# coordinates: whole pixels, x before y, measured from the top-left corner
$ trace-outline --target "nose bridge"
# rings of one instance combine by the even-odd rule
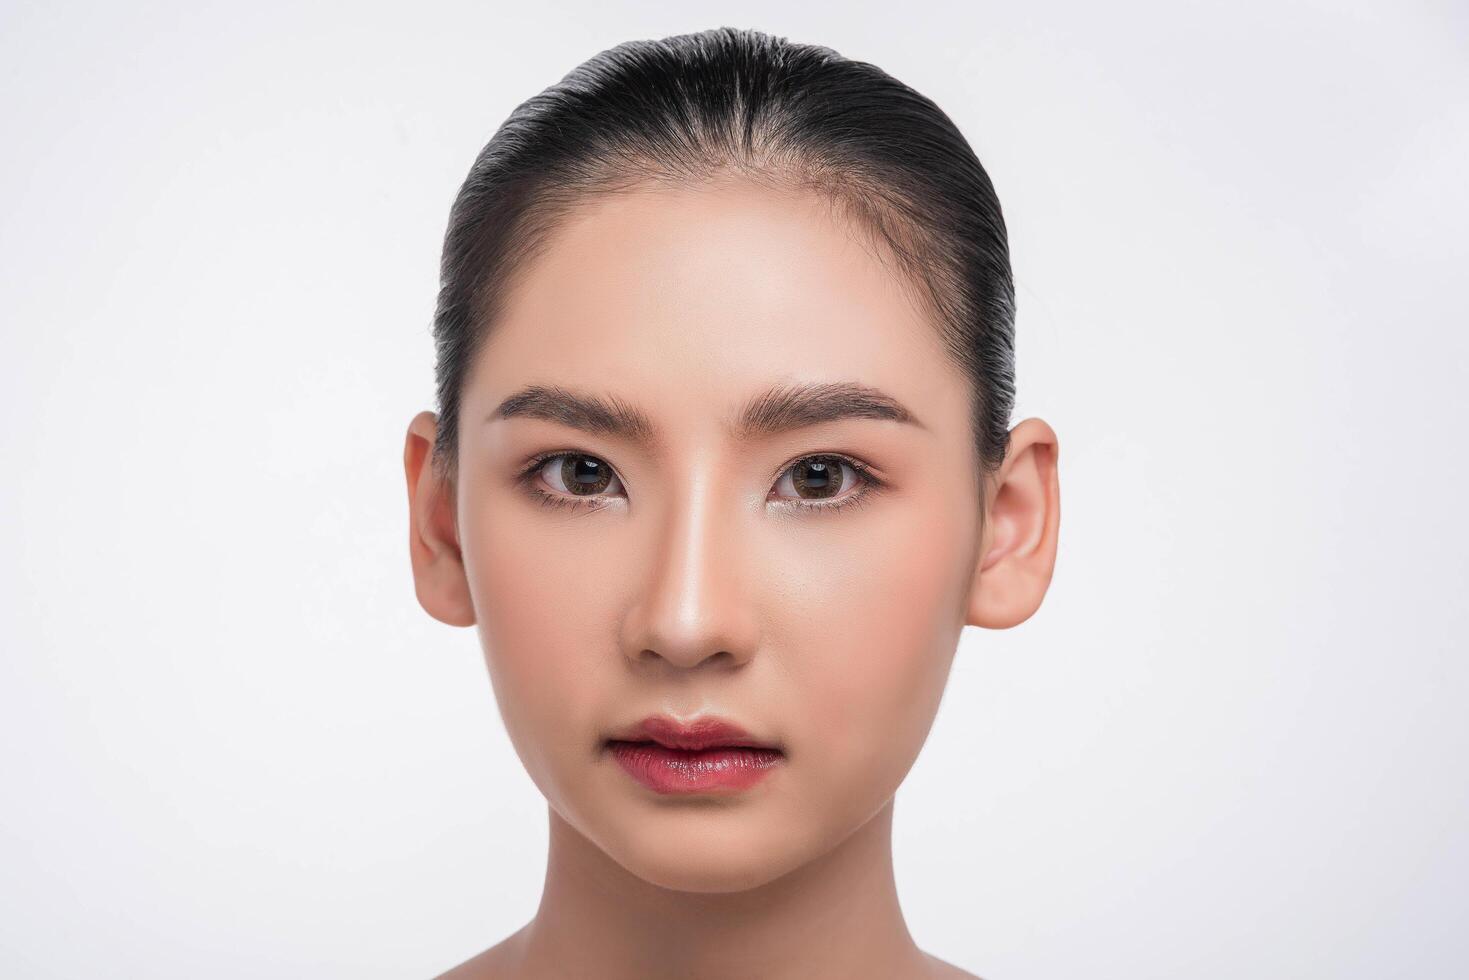
[[[648,569],[631,621],[633,628],[626,647],[629,656],[640,660],[654,655],[679,667],[693,667],[713,657],[743,663],[755,647],[754,612],[747,604],[743,576],[747,563],[740,540],[747,540],[734,494],[718,484],[722,478],[708,466],[685,470],[680,478],[667,480],[659,497],[659,512],[647,515]]]

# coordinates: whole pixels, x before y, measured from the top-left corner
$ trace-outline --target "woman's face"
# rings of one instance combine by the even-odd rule
[[[513,290],[463,389],[456,508],[464,574],[497,702],[518,755],[556,813],[625,868],[654,884],[697,892],[757,887],[825,853],[876,814],[892,797],[927,737],[948,675],[980,556],[978,479],[969,418],[969,383],[944,353],[935,327],[913,306],[895,274],[818,199],[738,182],[692,188],[647,188],[601,199],[562,224]],[[779,761],[749,788],[666,794],[635,780],[607,747],[609,737],[654,714],[684,721],[715,715],[784,750]],[[803,405],[756,401],[768,392],[850,384],[907,412],[906,421],[847,398]],[[619,409],[624,426],[536,398],[501,416],[501,403],[533,385]]]

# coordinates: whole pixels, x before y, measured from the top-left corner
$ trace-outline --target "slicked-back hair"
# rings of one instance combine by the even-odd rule
[[[724,27],[654,40],[632,40],[597,54],[515,109],[479,153],[453,204],[445,237],[434,329],[439,420],[432,461],[450,485],[456,483],[461,399],[465,379],[517,276],[544,247],[561,218],[598,195],[658,184],[695,184],[730,178],[814,192],[867,237],[879,257],[894,262],[904,287],[938,330],[945,348],[972,383],[972,424],[978,473],[992,473],[1004,459],[1014,398],[1014,289],[1002,211],[987,173],[958,128],[932,101],[868,62],[849,59],[824,46],[797,43],[757,31]]]

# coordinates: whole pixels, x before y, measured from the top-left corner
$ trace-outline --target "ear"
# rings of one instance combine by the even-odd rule
[[[450,625],[472,626],[476,620],[458,536],[454,487],[442,480],[431,461],[438,420],[433,412],[423,411],[413,418],[407,432],[404,455],[409,501],[409,544],[417,599],[431,616]]]
[[[1006,458],[995,475],[988,499],[986,524],[968,606],[966,624],[995,629],[1010,628],[1027,620],[1038,608],[1050,584],[1056,560],[1059,525],[1059,488],[1057,464],[1058,440],[1048,423],[1033,417],[1012,428]]]

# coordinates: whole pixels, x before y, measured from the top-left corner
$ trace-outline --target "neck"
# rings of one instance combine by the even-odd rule
[[[893,978],[924,976],[930,961],[912,941],[900,910],[893,873],[891,841],[892,799],[870,820],[829,852],[759,887],[731,893],[699,893],[673,890],[645,882],[622,867],[549,808],[550,846],[543,892],[536,917],[515,936],[519,977],[595,976],[612,980],[697,976],[704,980],[735,980],[755,976],[776,980],[824,976]]]

